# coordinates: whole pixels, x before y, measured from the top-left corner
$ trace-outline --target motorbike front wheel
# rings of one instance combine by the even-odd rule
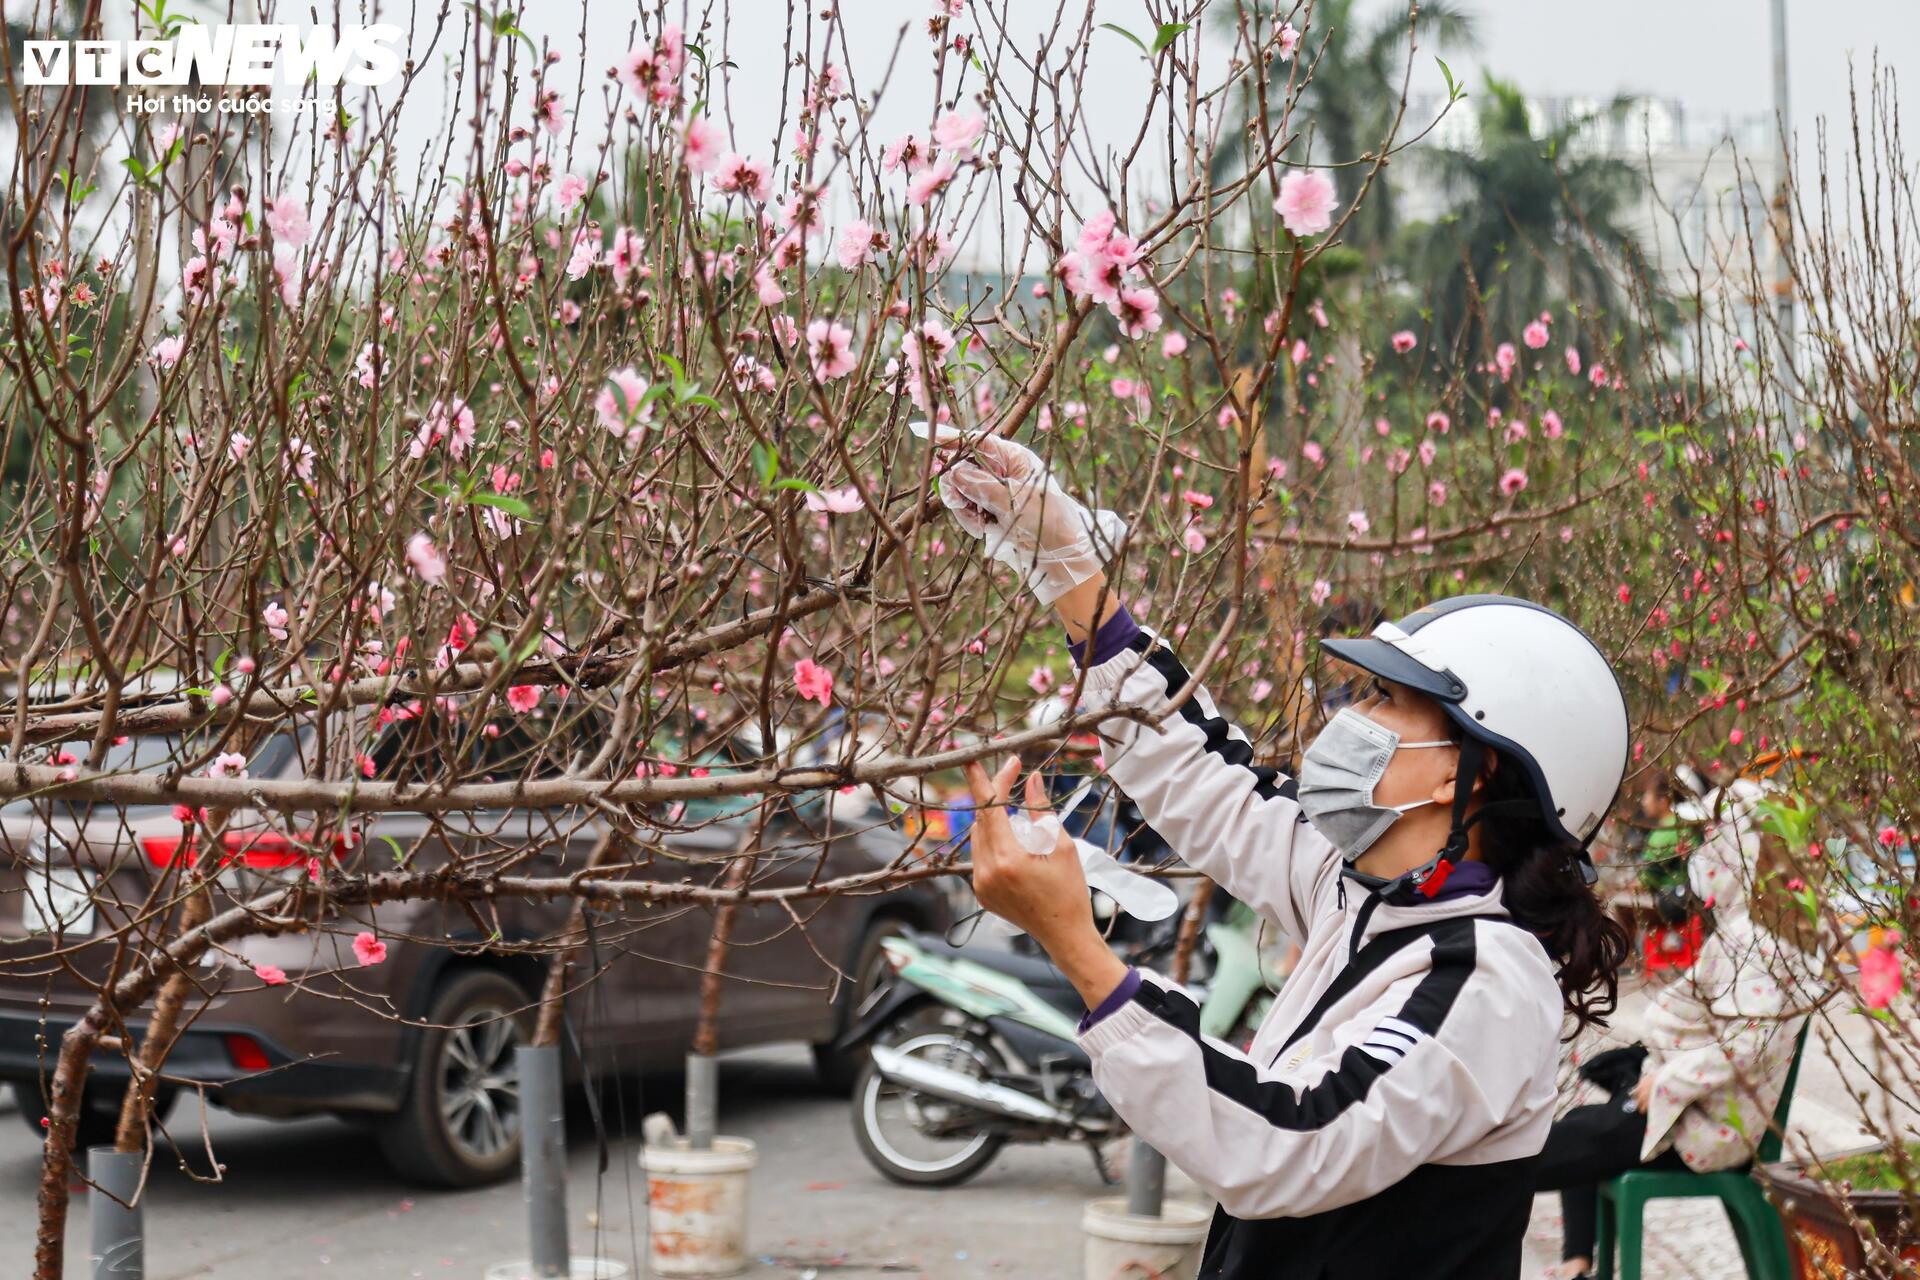
[[[932,1097],[885,1080],[870,1060],[863,1065],[853,1090],[855,1138],[868,1161],[887,1178],[907,1185],[952,1186],[970,1179],[994,1159],[1007,1138],[982,1126],[983,1116],[962,1104]],[[918,1019],[884,1035],[881,1042],[896,1050],[983,1079],[1007,1069],[1001,1055],[992,1045],[960,1029]]]

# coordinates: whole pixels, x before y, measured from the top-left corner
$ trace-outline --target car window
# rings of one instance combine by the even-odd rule
[[[178,734],[137,734],[120,737],[109,745],[103,760],[102,772],[112,774],[156,772],[168,768],[185,757],[202,757],[214,739],[198,735],[189,740]],[[274,734],[248,757],[246,769],[251,778],[279,778],[294,757],[298,741],[291,730]],[[63,752],[77,761],[85,758],[92,745],[89,740],[62,744],[52,752],[57,759]],[[35,802],[30,799],[16,799],[0,807],[0,813],[30,812]],[[170,803],[121,806],[132,814],[171,808]]]
[[[566,724],[557,734],[548,714],[496,715],[475,735],[469,722],[434,710],[394,720],[383,730],[372,753],[375,780],[419,784],[443,779],[448,757],[466,747],[459,781],[468,783],[547,779],[564,776],[572,752],[591,744],[592,734],[585,724]],[[592,723],[591,715],[580,719]]]

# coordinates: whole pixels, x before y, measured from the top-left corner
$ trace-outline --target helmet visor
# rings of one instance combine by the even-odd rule
[[[1324,652],[1379,677],[1406,686],[1442,702],[1457,703],[1468,694],[1465,685],[1449,671],[1434,671],[1387,641],[1370,638],[1323,639],[1322,648]]]

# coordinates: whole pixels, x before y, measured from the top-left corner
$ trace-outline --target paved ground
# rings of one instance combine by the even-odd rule
[[[774,1048],[729,1058],[721,1073],[726,1130],[754,1138],[762,1155],[753,1183],[752,1277],[914,1276],[961,1280],[977,1277],[1077,1277],[1080,1273],[1080,1206],[1104,1192],[1087,1157],[1079,1148],[1010,1149],[973,1184],[950,1191],[917,1191],[892,1185],[873,1173],[853,1144],[846,1101],[815,1086],[808,1057],[799,1048]],[[313,1280],[320,1277],[481,1277],[487,1264],[524,1252],[518,1184],[462,1193],[426,1193],[403,1184],[386,1170],[369,1133],[329,1119],[277,1124],[213,1112],[207,1129],[226,1172],[224,1186],[195,1183],[168,1160],[156,1161],[149,1201],[149,1280]],[[676,1099],[679,1081],[661,1076],[643,1082],[609,1104],[610,1147],[605,1175],[599,1175],[594,1128],[584,1107],[574,1107],[571,1208],[575,1246],[628,1262],[641,1277],[643,1184],[634,1159],[639,1116]],[[1734,1280],[1744,1274],[1717,1205],[1682,1201],[1655,1207],[1649,1226],[1657,1245],[1646,1274],[1673,1280]],[[38,1146],[15,1114],[0,1114],[0,1274],[23,1274],[30,1253]],[[1859,1138],[1835,1104],[1846,1096],[1839,1069],[1822,1053],[1806,1067],[1794,1126],[1826,1150],[1845,1149]],[[1527,1280],[1537,1277],[1558,1252],[1558,1201],[1550,1195],[1538,1200],[1528,1246]],[[76,1198],[68,1277],[85,1276],[85,1195]],[[176,1132],[194,1132],[185,1102],[173,1117]],[[1631,1036],[1638,1001],[1624,1009],[1619,1031]]]
[[[761,1162],[753,1181],[751,1249],[761,1258],[749,1276],[1064,1277],[1078,1275],[1081,1205],[1104,1192],[1088,1156],[1078,1147],[1012,1148],[964,1190],[918,1191],[889,1184],[871,1169],[855,1148],[845,1099],[819,1090],[804,1048],[774,1048],[728,1058],[722,1072],[724,1126],[759,1143]],[[156,1161],[148,1210],[148,1280],[312,1280],[321,1276],[481,1278],[487,1264],[525,1253],[518,1183],[463,1193],[429,1193],[404,1185],[385,1169],[371,1135],[330,1119],[271,1124],[214,1111],[209,1128],[226,1172],[224,1186],[201,1185]],[[673,1100],[677,1079],[650,1079],[608,1109],[608,1127],[637,1135],[611,1143],[605,1177],[598,1176],[594,1129],[584,1107],[573,1107],[570,1202],[575,1248],[626,1261],[642,1277],[644,1185],[635,1160],[640,1113]],[[0,1275],[24,1274],[31,1249],[37,1145],[17,1115],[0,1115]],[[85,1276],[85,1209],[80,1196],[69,1236],[69,1277]],[[172,1119],[177,1130],[189,1119],[185,1101]]]

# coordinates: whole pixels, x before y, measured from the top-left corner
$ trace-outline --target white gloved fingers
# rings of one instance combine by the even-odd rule
[[[1005,530],[1009,525],[1013,510],[1012,494],[1006,482],[970,462],[962,461],[940,475],[938,490],[943,503],[970,536],[985,539],[995,530]]]
[[[1011,481],[1029,480],[1044,477],[1047,471],[1044,461],[1032,449],[999,435],[987,434],[971,441],[974,458],[982,467]]]

